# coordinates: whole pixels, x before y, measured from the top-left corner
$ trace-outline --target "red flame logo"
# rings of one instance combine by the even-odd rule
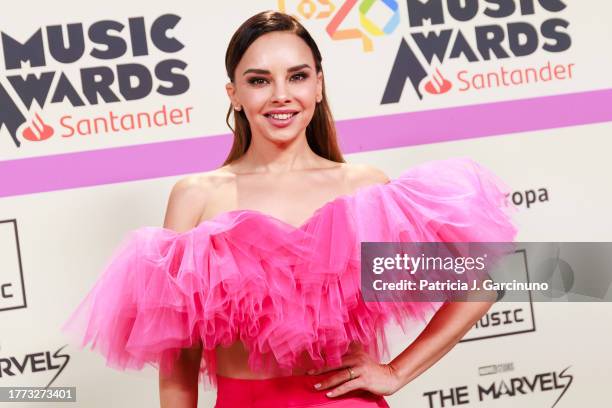
[[[45,123],[37,112],[34,117],[36,118],[31,121],[31,126],[26,127],[23,131],[22,134],[25,139],[31,141],[42,141],[47,139],[51,137],[54,133],[54,129],[50,126]]]
[[[443,76],[437,67],[435,73],[431,75],[431,79],[426,83],[424,88],[426,92],[436,95],[445,93],[449,91],[452,87],[452,83]]]

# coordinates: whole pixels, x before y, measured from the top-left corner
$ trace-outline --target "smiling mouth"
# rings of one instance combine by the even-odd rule
[[[266,117],[278,120],[286,120],[290,119],[298,113],[299,112],[292,112],[294,113],[278,114],[265,114]]]

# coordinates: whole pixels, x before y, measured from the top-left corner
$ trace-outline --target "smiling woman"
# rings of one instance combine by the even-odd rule
[[[296,20],[274,17],[270,14],[267,21],[247,20],[236,32],[230,41],[226,54],[225,63],[230,82],[225,87],[231,102],[225,121],[234,133],[233,145],[224,164],[230,163],[246,153],[256,132],[268,140],[275,139],[277,143],[293,138],[297,129],[305,129],[306,143],[315,154],[336,162],[344,162],[336,140],[336,132],[332,114],[326,96],[321,54],[315,42],[307,31]],[[229,123],[232,116],[234,124]]]
[[[293,124],[300,127],[306,127],[314,114],[315,104],[322,100],[322,71],[316,71],[310,51],[306,43],[294,34],[285,32],[274,32],[261,37],[253,42],[235,69],[240,75],[225,87],[237,111],[242,112],[248,121],[251,131],[271,135],[271,130],[287,128]],[[270,59],[284,60],[288,63],[295,60],[310,61],[281,70],[258,68],[269,65]],[[269,101],[286,102],[291,94],[293,102],[290,106],[280,107],[270,107]],[[294,131],[288,129],[274,134],[278,140],[288,139]],[[274,49],[278,56],[270,55],[270,49]],[[287,46],[294,52],[287,53]]]
[[[147,363],[159,368],[160,406],[178,408],[197,406],[199,381],[217,386],[216,408],[295,407],[363,408],[388,407],[384,397],[396,392],[446,354],[490,307],[492,298],[470,304],[422,302],[365,302],[361,286],[360,246],[362,242],[506,242],[517,233],[504,207],[506,188],[490,172],[465,158],[427,163],[413,167],[392,181],[374,166],[346,163],[338,146],[335,127],[326,96],[321,54],[314,40],[295,17],[267,10],[250,18],[239,27],[230,40],[224,62],[229,80],[225,86],[230,103],[226,120],[233,132],[233,146],[222,166],[211,171],[182,177],[170,191],[163,227],[142,227],[131,234],[68,324],[83,329],[84,345],[90,341],[106,356],[109,366],[141,369]],[[417,339],[391,362],[381,362],[389,353],[385,327],[394,323],[407,330],[412,323],[422,324],[433,310],[437,312]]]

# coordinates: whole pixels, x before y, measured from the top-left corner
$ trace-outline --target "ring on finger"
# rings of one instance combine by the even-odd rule
[[[349,373],[349,380],[351,380],[355,378],[355,374],[352,367],[347,367],[347,369]]]

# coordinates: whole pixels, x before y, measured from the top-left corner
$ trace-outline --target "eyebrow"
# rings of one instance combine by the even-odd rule
[[[266,74],[270,74],[270,71],[263,69],[250,68],[245,71],[244,71],[243,75],[246,75],[247,73]],[[312,68],[307,64],[303,64],[291,67],[286,71],[290,72],[294,72],[305,68]]]

